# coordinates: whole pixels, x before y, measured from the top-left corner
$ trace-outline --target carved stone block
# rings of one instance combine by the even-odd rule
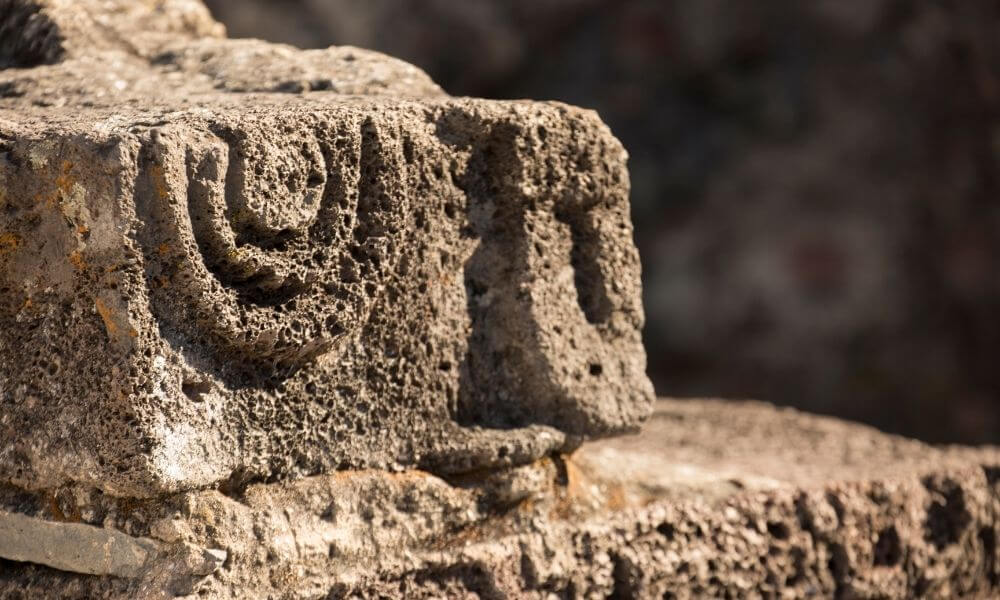
[[[594,113],[555,103],[505,102],[450,98],[414,66],[353,47],[306,51],[261,42],[226,40],[199,2],[176,0],[157,3],[0,0],[0,479],[33,489],[80,481],[119,495],[134,496],[362,467],[422,468],[445,474],[526,462],[592,438],[633,430],[651,409],[652,389],[644,373],[639,259],[632,241],[625,151]]]

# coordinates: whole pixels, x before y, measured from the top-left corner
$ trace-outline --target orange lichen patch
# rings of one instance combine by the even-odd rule
[[[563,456],[563,462],[566,474],[566,485],[567,493],[571,496],[583,496],[586,492],[584,485],[587,478],[579,467],[576,465],[571,456]]]
[[[11,233],[2,233],[0,236],[0,258],[2,258],[18,249],[23,244],[22,240],[18,235]]]
[[[73,503],[69,503],[70,509],[68,513],[62,510],[57,494],[53,493],[48,495],[48,506],[49,512],[55,521],[74,523],[79,523],[83,521],[82,512]]]
[[[47,203],[50,207],[61,206],[63,200],[70,195],[73,186],[76,182],[76,178],[70,174],[74,163],[65,160],[62,165],[62,173],[56,177],[55,183],[56,189],[49,195],[46,198]]]
[[[96,309],[102,318],[109,336],[113,339],[118,337],[120,332],[118,325],[114,321],[112,312],[102,300],[98,298],[95,302]]]
[[[605,506],[608,510],[615,511],[624,510],[628,505],[625,487],[621,484],[611,484],[606,491],[605,489],[606,501]]]
[[[149,170],[157,194],[160,200],[165,200],[169,197],[170,193],[169,187],[166,181],[165,171],[161,165],[152,165]]]
[[[70,254],[68,258],[70,262],[77,270],[82,272],[87,268],[87,264],[83,257],[82,253],[79,251],[75,251]]]
[[[104,323],[108,334],[112,341],[117,341],[122,339],[123,333],[132,338],[137,338],[138,332],[133,328],[128,326],[127,330],[117,321],[115,313],[99,298],[95,300],[95,306]]]
[[[88,227],[85,225],[82,224],[78,225],[76,230],[79,235],[86,235],[90,231]]]
[[[64,194],[68,194],[76,180],[70,173],[74,164],[69,161],[64,161],[62,165],[62,172],[56,179],[56,183],[58,190]]]
[[[66,217],[70,218],[65,209],[64,201],[71,196],[74,185],[77,183],[77,179],[70,173],[73,167],[73,163],[69,161],[62,162],[62,173],[55,178],[55,186],[51,193],[44,194],[40,193],[34,196],[35,202],[40,204],[44,202],[48,208],[57,210]],[[89,231],[85,226],[79,226],[78,233],[83,234]]]
[[[49,495],[49,511],[54,520],[63,522],[67,521],[66,515],[64,514],[59,505],[57,497],[54,495]]]
[[[170,246],[166,243],[161,243],[157,248],[157,252],[160,256],[164,256],[168,254],[170,250]]]
[[[623,510],[630,505],[627,489],[620,484],[604,481],[591,475],[585,466],[577,462],[572,455],[561,455],[558,459],[564,474],[563,485],[555,494],[556,501],[551,509],[551,517],[559,519],[577,518],[600,510]]]

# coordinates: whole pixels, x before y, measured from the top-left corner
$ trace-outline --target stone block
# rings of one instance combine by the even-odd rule
[[[554,103],[449,98],[418,68],[354,47],[306,51],[255,41],[227,40],[199,2],[0,0],[0,87],[0,479],[29,489],[51,489],[70,483],[94,486],[117,496],[143,497],[202,487],[234,486],[353,468],[426,469],[442,475],[528,463],[588,439],[634,430],[649,411],[652,398],[641,341],[640,267],[630,224],[625,151],[593,112]]]
[[[660,402],[641,435],[588,443],[572,454],[545,458],[529,465],[443,478],[423,472],[352,471],[229,490],[190,491],[139,504],[74,486],[49,493],[28,493],[0,487],[0,529],[6,510],[50,537],[66,526],[66,538],[90,525],[90,535],[127,536],[152,551],[125,576],[88,576],[54,569],[58,554],[37,565],[0,562],[0,599],[43,596],[49,598],[378,598],[992,598],[1000,594],[1000,448],[937,448],[856,425],[764,405],[704,400]]]

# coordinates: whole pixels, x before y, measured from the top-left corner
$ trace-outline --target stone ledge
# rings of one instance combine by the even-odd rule
[[[212,598],[441,597],[838,597],[842,598],[987,597],[1000,592],[1000,557],[996,543],[1000,528],[1000,449],[936,448],[857,425],[754,403],[662,400],[642,435],[588,444],[574,454],[500,472],[468,475],[447,481],[422,472],[359,471],[320,476],[282,484],[255,484],[239,490],[192,492],[146,502],[126,501],[83,489],[62,489],[46,494],[28,494],[10,489],[0,492],[0,509],[47,521],[73,521],[110,528],[133,537],[156,539],[164,559],[132,579],[77,575],[22,563],[0,563],[0,598],[165,597],[175,594]],[[177,575],[180,548],[217,548],[229,556],[211,576]]]

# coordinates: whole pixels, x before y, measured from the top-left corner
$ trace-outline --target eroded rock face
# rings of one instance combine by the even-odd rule
[[[353,47],[304,52],[263,42],[226,40],[199,2],[36,2],[0,1],[0,32],[20,32],[1,43],[0,88],[0,479],[43,489],[76,480],[126,497],[360,467],[422,467],[444,474],[528,462],[586,439],[634,429],[648,412],[652,394],[644,369],[638,257],[631,240],[625,151],[593,113],[558,104],[450,99],[418,69]]]

